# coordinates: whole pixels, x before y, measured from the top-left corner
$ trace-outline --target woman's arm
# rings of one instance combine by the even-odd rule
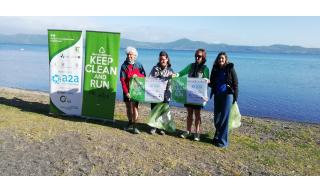
[[[190,64],[182,70],[178,73],[177,72],[177,77],[181,77],[187,75],[189,72],[191,68],[191,64]]]
[[[232,79],[233,84],[232,84],[234,92],[234,101],[237,101],[238,97],[238,81],[237,74],[234,68],[234,66],[231,71]]]
[[[127,85],[126,84],[125,80],[127,77],[127,73],[126,75],[125,71],[123,67],[121,67],[120,74],[120,80],[122,87],[124,93],[127,94],[129,92],[128,89]]]

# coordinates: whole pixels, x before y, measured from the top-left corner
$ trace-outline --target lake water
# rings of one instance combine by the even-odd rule
[[[268,117],[278,119],[306,122],[320,123],[320,55],[314,55],[270,54],[248,53],[237,53],[229,52],[229,60],[234,63],[238,75],[239,83],[239,97],[238,101],[240,110],[243,115],[259,117]],[[0,86],[34,90],[49,91],[49,75],[48,52],[47,46],[25,45],[14,45],[0,44]],[[188,64],[194,61],[194,51],[186,51],[166,50],[169,54],[174,71],[178,72]],[[152,67],[156,64],[160,50],[149,50],[139,49],[139,55],[138,59],[143,65],[148,75]],[[218,52],[207,52],[207,64],[211,70],[212,64]],[[122,93],[120,81],[118,83],[117,99],[122,101]],[[213,111],[213,102],[211,99],[205,108],[205,110]],[[125,53],[121,48],[119,68],[125,58]]]

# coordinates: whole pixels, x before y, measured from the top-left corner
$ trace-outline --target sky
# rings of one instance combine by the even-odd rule
[[[264,17],[254,16],[231,16],[227,17],[219,16],[180,16],[182,17],[154,16],[131,17],[125,16],[102,16],[90,17],[86,16],[74,17],[50,17],[46,16],[30,17],[31,16],[22,17],[0,16],[0,34],[15,34],[19,33],[32,34],[46,34],[48,29],[60,29],[91,30],[120,32],[122,38],[126,38],[139,41],[154,42],[170,42],[178,39],[185,38],[196,41],[202,41],[208,43],[223,43],[233,45],[248,45],[255,46],[279,44],[296,45],[313,48],[320,48],[320,40],[319,36],[320,32],[320,17],[304,17],[300,16],[288,17],[282,17],[268,16]]]

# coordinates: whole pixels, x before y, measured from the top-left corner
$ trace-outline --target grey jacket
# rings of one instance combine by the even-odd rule
[[[167,67],[163,69],[161,68],[159,64],[156,64],[152,69],[149,75],[149,77],[160,78],[158,79],[164,80],[167,84],[166,89],[164,95],[165,102],[166,101],[170,101],[171,97],[171,93],[172,91],[170,81],[169,81],[171,77],[168,76],[172,76],[170,75],[174,74],[174,72],[171,67]]]

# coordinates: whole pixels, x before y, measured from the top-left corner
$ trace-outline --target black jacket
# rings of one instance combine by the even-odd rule
[[[233,94],[235,102],[238,98],[238,80],[236,72],[234,68],[234,64],[233,63],[229,63],[225,66],[226,68],[226,75],[227,93],[229,94]],[[215,66],[215,64],[212,68],[210,78],[210,82],[208,86],[212,89],[211,90],[210,98],[212,98],[212,95],[215,94],[217,81],[217,75],[219,70],[218,66]]]

